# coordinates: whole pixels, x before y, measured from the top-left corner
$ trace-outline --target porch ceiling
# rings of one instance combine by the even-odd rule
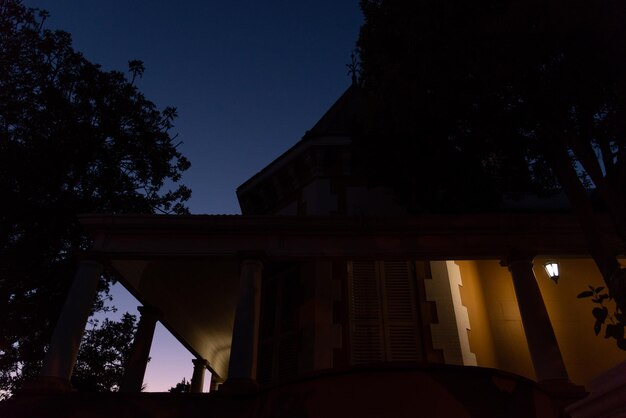
[[[237,300],[239,280],[238,265],[235,259],[211,260],[181,260],[172,258],[160,259],[120,259],[110,258],[108,264],[120,279],[121,283],[143,304],[158,307],[162,313],[161,321],[172,334],[195,355],[208,360],[212,371],[224,378],[227,374],[235,307]]]

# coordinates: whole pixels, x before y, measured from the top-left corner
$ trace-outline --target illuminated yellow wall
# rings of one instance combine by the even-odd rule
[[[534,379],[534,373],[527,345],[511,277],[507,269],[499,265],[497,260],[483,261],[457,261],[461,271],[463,285],[461,289],[462,302],[468,309],[471,327],[469,335],[471,349],[476,355],[479,366],[497,368]],[[577,299],[576,296],[590,285],[602,286],[603,282],[592,260],[584,259],[557,259],[561,267],[561,278],[558,285],[549,279],[543,269],[544,258],[536,258],[535,263],[535,274],[571,380],[575,383],[588,387],[591,380],[600,373],[626,360],[626,352],[618,349],[614,341],[595,336],[593,329],[594,320],[591,314],[593,305],[589,299]]]
[[[470,345],[477,358],[478,366],[498,368],[533,379],[535,378],[511,278],[506,268],[501,267],[497,261],[456,261],[461,270],[463,285],[461,289],[462,301],[468,310],[471,328],[470,335]],[[489,329],[488,333],[481,331],[482,328]]]
[[[461,293],[462,303],[468,310],[468,314],[471,328],[468,332],[470,343],[470,351],[476,355],[478,365],[484,367],[499,368],[494,345],[491,326],[485,304],[485,300],[476,264],[474,261],[457,261],[456,263],[459,267],[461,272],[463,285],[460,289]]]
[[[594,321],[591,311],[594,306],[590,299],[577,299],[577,295],[581,292],[588,289],[588,284],[596,287],[605,285],[592,259],[557,259],[561,267],[560,278],[558,284],[548,279],[543,267],[544,258],[538,258],[534,262],[535,266],[534,270],[545,303],[571,380],[578,384],[582,384],[588,387],[591,379],[600,373],[626,360],[626,352],[617,348],[614,339],[605,339],[603,331],[600,336],[596,336],[593,329]],[[613,302],[609,306],[609,312],[614,312],[614,306]]]

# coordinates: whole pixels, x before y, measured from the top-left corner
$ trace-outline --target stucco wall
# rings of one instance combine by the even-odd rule
[[[500,266],[498,261],[489,261],[456,261],[460,268],[464,284],[461,290],[461,296],[464,304],[468,310],[471,328],[470,335],[470,345],[477,358],[478,366],[492,367],[518,374],[535,380],[534,372],[527,345],[511,277],[507,269]]]
[[[605,339],[603,329],[600,336],[596,336],[593,329],[594,319],[591,313],[592,308],[597,305],[592,303],[590,299],[576,299],[579,293],[588,289],[588,284],[597,287],[605,285],[592,259],[557,259],[561,269],[558,285],[548,279],[543,267],[544,258],[536,258],[534,271],[545,303],[571,380],[576,383],[589,387],[590,380],[603,371],[616,365],[626,359],[626,352],[617,348],[614,339]],[[610,313],[614,312],[614,303],[608,303]]]
[[[534,379],[534,372],[510,275],[507,269],[499,265],[498,260],[482,261],[458,261],[464,285],[461,288],[461,297],[469,313],[471,328],[469,332],[470,346],[476,357],[479,366],[497,368]],[[588,388],[591,380],[600,373],[626,360],[626,352],[618,349],[613,340],[596,337],[593,330],[594,319],[591,314],[593,305],[589,299],[579,299],[575,297],[589,286],[603,286],[603,282],[592,260],[586,259],[557,259],[561,268],[561,275],[558,285],[548,278],[543,268],[544,258],[536,258],[534,271],[570,378],[574,383],[584,385]]]
[[[476,356],[477,364],[483,367],[498,368],[498,363],[496,355],[489,317],[487,312],[484,294],[475,261],[457,261],[456,263],[459,267],[464,285],[461,289],[461,297],[464,305],[467,309],[469,315],[471,328],[468,332],[471,350]]]

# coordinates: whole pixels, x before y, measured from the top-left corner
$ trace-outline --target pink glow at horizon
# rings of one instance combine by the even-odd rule
[[[163,325],[157,324],[153,343],[150,355],[151,360],[148,365],[144,379],[145,389],[146,392],[166,392],[177,384],[184,378],[190,382],[193,371],[192,355],[186,348],[171,335]],[[203,392],[209,392],[211,373],[207,370],[205,375]]]
[[[193,371],[192,355],[163,325],[157,323],[148,365],[144,379],[145,392],[166,392],[184,379],[190,382]],[[109,319],[117,320],[125,311],[135,315],[139,321],[139,314],[136,307],[141,304],[119,283],[111,288],[114,299],[112,304],[118,309],[114,315],[108,315]],[[205,374],[204,392],[209,392],[211,373],[207,370]]]

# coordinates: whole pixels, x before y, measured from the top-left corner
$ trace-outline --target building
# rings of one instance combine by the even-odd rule
[[[417,411],[427,416],[559,416],[563,408],[599,388],[595,377],[622,364],[626,356],[612,341],[594,336],[590,302],[575,297],[589,286],[604,285],[587,253],[586,244],[575,217],[562,210],[531,209],[479,214],[410,216],[385,188],[371,188],[351,171],[351,120],[359,109],[358,89],[351,87],[300,141],[237,189],[243,216],[84,215],[80,220],[95,242],[80,264],[39,380],[13,402],[13,408],[34,416],[84,414],[96,416],[192,416],[212,413],[216,416],[414,416]],[[108,269],[144,306],[122,393],[101,395],[72,393],[68,382],[101,269]],[[210,394],[182,395],[139,394],[155,324],[159,320],[196,356],[192,391],[200,391],[205,368],[210,370],[217,390]],[[543,266],[546,261],[557,261],[561,269],[558,285],[546,275]],[[603,406],[616,410],[606,399],[624,400],[624,383],[620,393],[604,399]],[[603,227],[618,246],[607,219]]]

